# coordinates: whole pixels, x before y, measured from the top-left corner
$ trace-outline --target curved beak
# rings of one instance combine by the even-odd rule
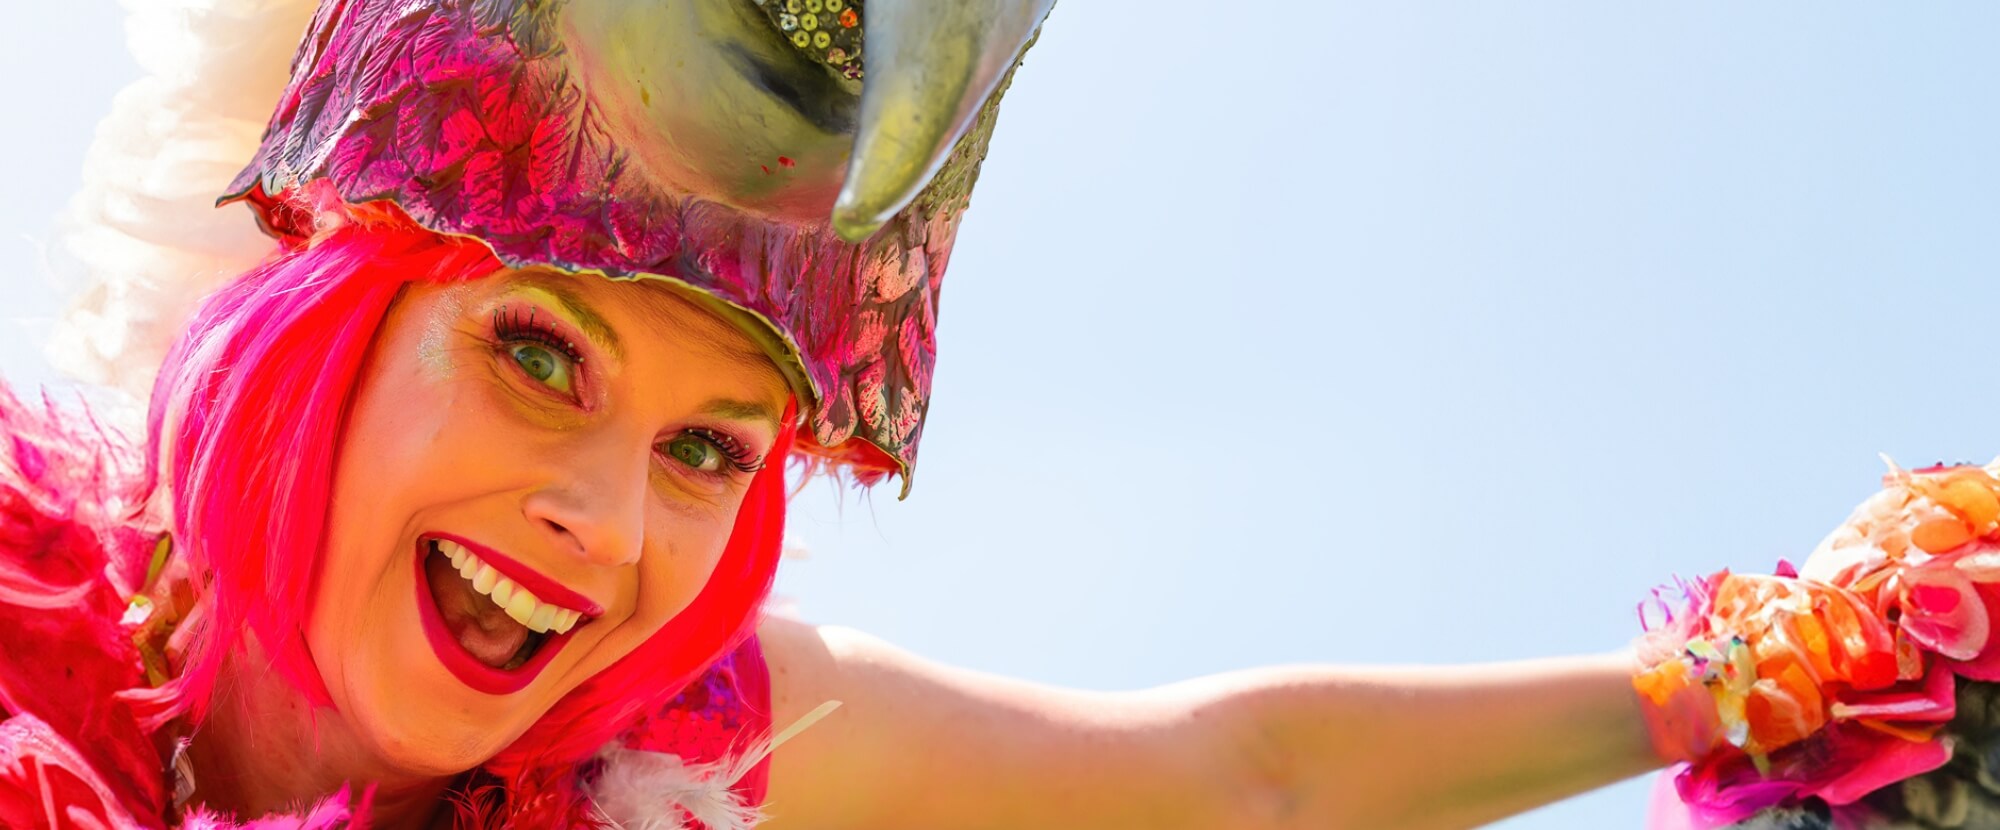
[[[832,213],[833,228],[850,243],[865,240],[912,201],[934,176],[1002,78],[1016,62],[1055,0],[871,0],[863,7],[866,66],[854,150]]]

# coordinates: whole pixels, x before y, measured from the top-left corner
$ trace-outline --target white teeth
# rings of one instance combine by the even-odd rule
[[[472,580],[475,590],[485,594],[491,592],[500,578],[497,572],[488,564],[481,563]]]
[[[436,544],[439,552],[447,557],[461,577],[470,582],[475,591],[487,596],[513,619],[536,633],[567,633],[581,620],[581,612],[543,602],[531,592],[506,577],[458,543],[439,539]]]
[[[530,626],[535,611],[540,605],[529,591],[517,591],[505,607],[506,614],[524,626]]]

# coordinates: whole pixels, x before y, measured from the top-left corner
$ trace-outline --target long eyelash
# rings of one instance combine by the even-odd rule
[[[503,306],[493,313],[493,329],[497,339],[508,342],[527,341],[538,343],[560,351],[573,363],[582,364],[584,357],[574,344],[559,334],[547,319],[537,319],[537,310],[531,307],[524,313],[517,309]]]
[[[740,472],[753,474],[765,468],[765,461],[734,437],[705,428],[696,427],[685,430],[686,434],[693,435],[709,442],[722,452],[728,464]]]

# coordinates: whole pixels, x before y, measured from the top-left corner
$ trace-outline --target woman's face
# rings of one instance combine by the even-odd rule
[[[365,364],[336,466],[329,536],[306,638],[339,716],[366,749],[396,768],[434,775],[466,770],[498,753],[576,686],[637,648],[694,599],[725,549],[740,502],[773,445],[789,391],[775,367],[748,337],[658,285],[528,272],[511,272],[464,284],[411,286],[394,304]]]

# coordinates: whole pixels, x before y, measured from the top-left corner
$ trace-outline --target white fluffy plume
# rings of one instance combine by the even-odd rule
[[[839,707],[839,701],[827,701],[770,739],[757,741],[730,757],[711,764],[689,765],[673,754],[630,749],[614,744],[605,748],[598,756],[605,762],[602,773],[589,791],[602,816],[623,830],[689,830],[682,817],[690,817],[704,830],[750,830],[765,818],[758,805],[746,804],[730,788],[781,745]]]
[[[170,342],[202,296],[255,263],[274,248],[245,207],[214,208],[213,201],[254,154],[264,126],[288,78],[290,60],[316,6],[315,0],[125,0],[127,42],[145,75],[117,94],[87,153],[82,187],[59,217],[50,263],[70,302],[47,344],[52,365],[84,381],[119,387],[143,398]]]

